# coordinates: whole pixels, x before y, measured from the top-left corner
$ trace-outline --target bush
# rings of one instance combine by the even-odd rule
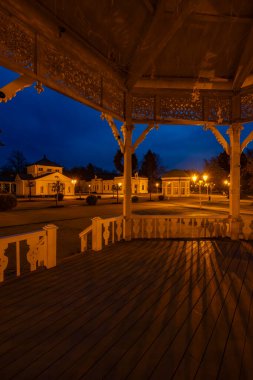
[[[158,199],[160,200],[158,201],[163,201],[164,199],[164,195],[159,195]]]
[[[58,201],[63,201],[64,197],[64,194],[62,193],[58,193]],[[56,196],[57,196],[57,195],[56,194]]]
[[[17,203],[16,197],[14,195],[10,194],[3,194],[1,195],[0,196],[0,211],[4,211],[9,210],[15,207],[16,207]]]
[[[93,195],[89,195],[88,197],[87,195],[86,202],[88,205],[96,205],[97,201],[97,196]]]
[[[137,203],[139,201],[139,197],[138,196],[134,196],[133,195],[132,200],[133,203]]]

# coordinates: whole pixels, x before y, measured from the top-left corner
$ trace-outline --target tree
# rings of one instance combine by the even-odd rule
[[[0,139],[0,147],[3,146],[4,146],[4,144]],[[1,129],[0,128],[0,133],[2,133]]]
[[[123,174],[124,170],[124,157],[121,151],[122,150],[117,150],[117,151],[114,157],[114,164],[117,171],[118,172],[121,174]],[[138,169],[138,161],[137,157],[134,152],[134,154],[132,154],[132,176]]]
[[[208,173],[210,178],[214,180],[216,184],[216,189],[224,190],[224,180],[229,176],[230,172],[230,156],[224,151],[215,157],[213,157],[209,160],[205,160],[204,171]],[[241,170],[241,186],[242,190],[247,190],[247,185],[249,181],[251,176],[248,170],[248,156],[251,154],[245,153],[241,154],[240,162]]]
[[[15,174],[25,172],[25,169],[27,164],[26,159],[22,152],[17,150],[16,150],[12,152],[8,159],[7,163],[7,167]]]
[[[63,183],[59,180],[57,180],[54,184],[53,182],[52,188],[52,192],[53,190],[56,194],[55,198],[56,200],[56,208],[58,205],[59,195],[61,193],[63,193],[64,189],[64,183]]]
[[[84,168],[85,172],[85,179],[89,181],[95,177],[95,170],[94,166],[90,163]]]
[[[150,201],[151,199],[151,194],[153,190],[154,192],[155,181],[158,179],[159,175],[159,159],[157,155],[149,149],[148,151],[144,156],[141,167],[140,172],[140,174],[147,177],[149,181],[148,182],[148,187],[150,195]]]

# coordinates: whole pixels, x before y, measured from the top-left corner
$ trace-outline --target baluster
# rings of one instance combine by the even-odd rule
[[[35,271],[37,266],[38,258],[39,260],[38,243],[38,238],[36,237],[32,237],[27,239],[27,244],[29,247],[29,249],[27,253],[27,261],[29,262],[30,266],[30,271]]]
[[[160,238],[164,238],[165,237],[164,234],[165,236],[166,226],[166,220],[164,219],[159,219],[158,221],[159,225],[158,229]]]
[[[180,233],[179,237],[189,237],[184,235],[186,235],[186,231],[184,218],[180,218]]]
[[[199,238],[200,238],[202,230],[203,226],[202,228],[201,220],[199,219],[194,219],[194,237]]]
[[[86,233],[83,237],[82,235],[81,242],[81,253],[84,253],[87,249],[87,235]]]
[[[122,219],[118,219],[116,222],[116,228],[117,240],[119,241],[121,240],[122,230]]]
[[[215,219],[214,224],[214,235],[215,237],[219,237],[221,236],[220,225],[219,221],[216,220],[218,219]]]
[[[133,230],[134,238],[139,238],[140,226],[140,224],[143,222],[139,219],[133,219]]]
[[[175,219],[171,219],[170,228],[170,237],[174,238],[176,237],[177,225],[177,220]]]
[[[20,241],[17,241],[16,244],[16,275],[19,276],[20,276]]]
[[[115,241],[115,221],[112,221],[112,243],[116,242]]]
[[[221,227],[221,234],[223,238],[227,236],[227,226],[225,218],[222,222]]]
[[[208,219],[204,219],[204,217],[201,221],[201,228],[200,232],[199,237],[203,237],[206,238],[207,236],[207,229],[209,225],[209,223]],[[201,230],[203,230],[203,235],[201,235]]]
[[[7,267],[8,263],[8,258],[9,257],[5,256],[5,252],[8,246],[8,243],[5,243],[0,241],[0,282],[3,282],[4,280],[4,272]]]
[[[211,238],[213,237],[214,229],[214,222],[209,222],[208,227],[209,234]]]
[[[152,235],[153,228],[152,224],[153,220],[149,218],[149,219],[146,220],[146,229],[147,237],[150,238],[151,238],[151,233]]]
[[[103,223],[104,229],[103,236],[106,247],[107,246],[109,241],[110,236],[109,225],[110,227],[110,222],[108,221],[104,221]]]

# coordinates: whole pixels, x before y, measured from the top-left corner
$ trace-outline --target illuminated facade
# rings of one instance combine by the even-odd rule
[[[186,197],[190,195],[190,184],[191,178],[185,171],[181,170],[171,170],[163,175],[162,178],[162,192],[165,197]]]
[[[38,196],[42,197],[47,196],[54,196],[55,192],[54,187],[55,183],[59,181],[62,185],[62,191],[65,196],[73,196],[75,193],[75,187],[71,179],[62,173],[63,167],[49,160],[44,156],[43,159],[38,161],[33,164],[27,166],[27,173],[24,174],[22,173],[17,174],[15,181],[16,185],[16,196]]]

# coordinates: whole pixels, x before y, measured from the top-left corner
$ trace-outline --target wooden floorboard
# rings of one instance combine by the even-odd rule
[[[130,242],[118,243],[98,253],[89,253],[71,258],[51,270],[46,270],[9,281],[0,288],[1,313],[0,318],[0,380],[15,379],[111,379],[251,379],[253,372],[253,251],[251,243],[216,240],[209,241],[149,240],[139,240]]]

